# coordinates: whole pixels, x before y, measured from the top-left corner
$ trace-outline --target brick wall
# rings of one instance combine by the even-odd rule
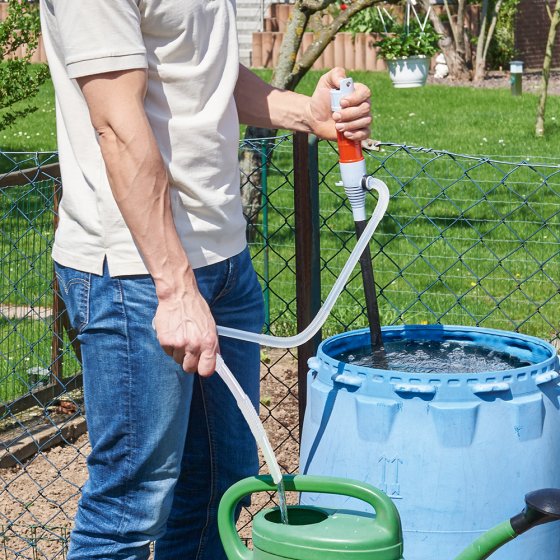
[[[518,58],[525,62],[525,68],[533,68],[538,69],[542,67],[548,33],[550,26],[550,20],[546,8],[547,1],[552,12],[555,3],[554,0],[521,0],[517,12],[515,22],[515,47],[518,54]],[[553,52],[553,56],[552,67],[560,67],[560,33],[558,31]]]

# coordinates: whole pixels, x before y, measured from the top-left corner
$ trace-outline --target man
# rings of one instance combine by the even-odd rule
[[[226,387],[214,373],[218,341],[215,324],[259,332],[263,323],[262,296],[247,250],[240,198],[237,158],[239,121],[252,125],[311,132],[334,140],[337,128],[358,142],[369,137],[369,91],[359,83],[333,121],[328,93],[345,74],[338,68],[322,77],[312,98],[272,88],[238,63],[234,0],[41,0],[42,28],[57,99],[58,142],[64,190],[53,253],[59,285],[82,348],[85,400],[92,451],[88,459],[89,479],[83,489],[70,544],[68,559],[146,559],[150,541],[155,541],[156,560],[224,560],[215,520],[220,495],[235,481],[258,470],[255,443]],[[223,338],[218,349],[257,408],[259,399],[259,347]]]

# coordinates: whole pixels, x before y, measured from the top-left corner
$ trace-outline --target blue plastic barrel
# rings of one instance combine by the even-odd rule
[[[557,354],[553,346],[538,338],[498,330],[457,326],[416,325],[383,328],[383,340],[457,341],[500,351],[529,362],[529,366],[501,371],[461,374],[408,373],[351,365],[335,357],[369,344],[369,330],[360,330],[340,334],[323,341],[315,358],[309,359],[307,406],[301,440],[300,472],[305,474],[332,475],[362,480],[380,488],[393,499],[402,517],[404,536],[404,557],[408,560],[451,560],[484,531],[520,512],[523,508],[525,494],[538,488],[560,487],[560,391]],[[552,523],[534,529],[503,547],[492,556],[492,560],[540,560],[560,558],[560,523]],[[300,501],[304,504],[365,511],[364,503],[343,497],[323,494],[303,494]]]

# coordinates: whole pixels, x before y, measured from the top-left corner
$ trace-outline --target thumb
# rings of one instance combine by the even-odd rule
[[[346,72],[344,68],[340,67],[335,67],[321,77],[320,81],[320,85],[327,88],[332,89],[339,89],[340,84],[341,80],[346,79]]]

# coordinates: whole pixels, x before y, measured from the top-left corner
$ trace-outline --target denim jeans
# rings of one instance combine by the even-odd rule
[[[217,507],[223,492],[238,479],[258,473],[258,461],[255,442],[232,396],[216,373],[209,378],[185,373],[160,347],[151,325],[158,304],[151,276],[110,277],[106,268],[103,277],[56,265],[60,290],[81,344],[85,401],[88,429],[92,449],[87,462],[89,478],[83,489],[71,538],[68,560],[143,560],[149,557],[149,543],[155,540],[155,560],[226,560],[216,526]],[[260,333],[263,323],[263,298],[249,255],[246,250],[233,258],[195,271],[199,289],[209,304],[217,324]],[[219,342],[222,356],[257,408],[259,401],[259,345],[221,337]]]

